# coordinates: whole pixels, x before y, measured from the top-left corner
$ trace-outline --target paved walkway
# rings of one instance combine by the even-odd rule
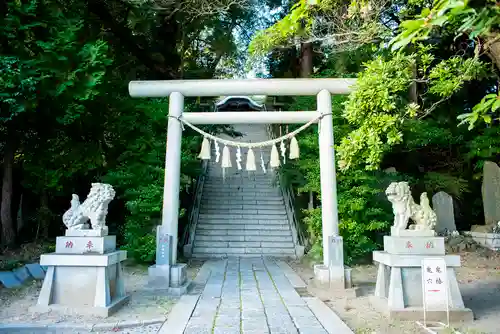
[[[353,333],[328,307],[316,298],[302,298],[295,289],[296,283],[305,287],[303,281],[284,262],[263,258],[230,258],[226,260],[212,260],[205,263],[197,277],[194,291],[181,299],[169,316],[159,333],[209,334],[233,334],[237,333],[254,334],[274,333],[279,334],[291,333],[320,334],[334,333],[338,334]]]

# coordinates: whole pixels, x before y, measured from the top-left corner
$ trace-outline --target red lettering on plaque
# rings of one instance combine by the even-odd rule
[[[427,242],[425,247],[428,249],[433,248],[434,248],[434,246],[433,242],[429,241],[430,242]]]
[[[413,246],[411,242],[412,241],[407,241],[406,246],[406,248],[410,249],[414,247]]]
[[[72,248],[73,246],[73,242],[71,241],[67,241],[65,244],[65,248]]]
[[[90,250],[93,248],[93,244],[92,241],[88,241],[87,245],[86,243],[86,247],[89,251]]]

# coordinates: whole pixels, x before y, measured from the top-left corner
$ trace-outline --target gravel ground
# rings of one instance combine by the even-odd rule
[[[151,325],[132,328],[121,329],[123,330],[118,329],[115,331],[95,331],[90,333],[96,334],[109,334],[113,333],[130,334],[155,334],[160,330],[161,324],[157,325]],[[33,330],[11,331],[7,332],[10,334],[85,334],[90,332],[86,331],[70,330],[43,330]],[[0,332],[1,333],[7,333],[5,332]]]
[[[0,288],[0,324],[63,324],[86,325],[102,323],[118,324],[118,329],[120,321],[146,321],[154,319],[166,319],[169,312],[178,299],[173,297],[155,295],[154,291],[150,291],[144,288],[147,283],[147,267],[139,266],[125,266],[124,270],[126,291],[131,295],[130,302],[108,318],[101,318],[93,316],[69,315],[58,314],[54,312],[44,313],[33,313],[28,311],[31,306],[35,305],[43,281],[34,281],[28,282],[20,289],[10,289]],[[123,333],[155,333],[161,325],[154,325],[137,328],[126,328],[119,331]],[[202,263],[194,261],[188,268],[188,277],[195,277]],[[78,331],[57,330],[57,333],[77,333]]]
[[[461,334],[500,333],[500,323],[498,319],[500,315],[500,257],[498,253],[480,251],[474,252],[461,253],[463,266],[456,271],[465,305],[473,311],[476,321],[469,323],[464,323],[459,329]],[[377,268],[371,264],[365,266],[357,266],[353,268],[352,276],[355,284],[362,288],[362,296],[357,298],[349,298],[342,296],[334,298],[325,295],[321,296],[321,291],[313,291],[317,296],[325,301],[357,334],[381,334],[424,333],[414,322],[389,321],[387,317],[377,311],[369,301],[369,296],[373,295],[376,279]],[[308,283],[313,278],[312,263],[304,262],[289,262],[293,269]]]

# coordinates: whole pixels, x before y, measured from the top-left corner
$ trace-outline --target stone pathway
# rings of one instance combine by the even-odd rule
[[[339,327],[334,329],[335,334],[352,333],[342,321],[330,309],[316,308],[316,314],[308,307],[309,303],[298,294],[286,274],[274,260],[265,258],[230,258],[226,260],[214,260],[206,262],[199,275],[203,276],[201,282],[197,276],[198,290],[186,297],[184,304],[182,299],[176,306],[180,310],[187,312],[189,307],[194,310],[191,316],[184,319],[174,316],[175,307],[168,321],[164,324],[159,333],[209,334],[234,334],[238,333],[253,334],[263,334],[267,333],[280,334],[290,333],[317,334],[333,333],[331,324],[340,323]],[[195,293],[200,295],[193,299]],[[324,326],[331,329],[327,331]]]

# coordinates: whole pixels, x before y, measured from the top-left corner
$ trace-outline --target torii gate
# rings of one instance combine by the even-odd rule
[[[169,97],[169,111],[162,218],[162,225],[158,227],[157,250],[163,249],[161,245],[162,240],[161,235],[172,235],[169,256],[165,259],[157,254],[156,265],[150,268],[150,275],[163,286],[176,288],[185,284],[184,265],[176,264],[177,256],[181,152],[182,125],[179,121],[180,117],[192,124],[303,124],[318,118],[319,128],[319,150],[321,189],[323,254],[323,265],[315,266],[315,277],[320,282],[344,288],[343,241],[339,235],[336,182],[334,141],[331,94],[347,94],[352,91],[351,86],[357,81],[353,79],[229,79],[217,80],[206,80],[138,81],[130,81],[129,86],[129,94],[133,97]],[[185,97],[229,96],[230,95],[304,96],[317,96],[317,111],[269,112],[256,113],[252,112],[196,113],[183,113]],[[178,279],[171,278],[176,282],[170,282],[169,277],[180,275]]]

